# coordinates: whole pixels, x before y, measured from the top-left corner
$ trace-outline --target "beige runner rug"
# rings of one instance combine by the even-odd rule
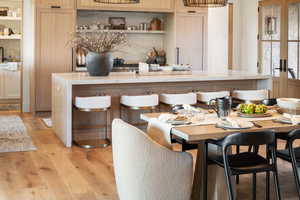
[[[7,152],[18,152],[31,151],[36,150],[36,148],[33,144],[31,137],[28,135],[27,130],[22,120],[19,116],[0,116],[0,153]]]

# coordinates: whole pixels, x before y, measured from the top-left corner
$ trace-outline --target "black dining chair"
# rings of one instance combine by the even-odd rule
[[[280,133],[276,134],[277,139],[281,140],[286,141],[286,145],[285,149],[281,150],[277,150],[277,157],[278,157],[292,164],[295,181],[299,199],[300,199],[300,186],[299,173],[297,169],[300,165],[300,147],[294,147],[294,144],[296,140],[300,139],[300,129],[298,129],[288,133]]]
[[[279,185],[277,169],[276,154],[276,142],[275,133],[272,131],[267,131],[263,132],[241,133],[232,134],[220,140],[206,140],[206,160],[205,175],[208,171],[208,165],[212,164],[216,164],[224,168],[225,172],[226,179],[229,199],[234,200],[234,194],[231,177],[232,176],[248,174],[253,174],[253,180],[252,199],[256,199],[256,177],[257,173],[266,173],[266,199],[269,199],[270,195],[270,172],[273,172],[274,179],[276,190],[277,198],[281,200],[281,195]],[[229,151],[232,146],[260,146],[262,145],[266,146],[266,157],[260,156],[257,151],[250,152],[246,152],[233,154],[229,154]],[[216,145],[222,148],[222,155],[208,156],[208,145]],[[207,175],[205,178],[205,195],[207,198]]]

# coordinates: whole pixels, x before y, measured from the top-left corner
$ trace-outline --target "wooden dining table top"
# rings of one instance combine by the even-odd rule
[[[240,129],[236,130],[217,128],[216,125],[194,125],[173,127],[171,130],[171,134],[175,135],[187,141],[188,142],[195,142],[203,140],[212,139],[217,139],[222,138],[230,134],[236,133],[239,132],[239,133],[244,132],[257,132],[269,130],[273,130],[279,133],[282,132],[287,132],[300,128],[300,125],[285,124],[277,122],[275,122],[272,120],[256,120],[255,123],[263,127],[261,128],[255,127],[248,129]],[[141,115],[141,119],[150,122],[148,121],[152,118],[157,118],[163,113],[150,113],[148,114],[143,114]]]

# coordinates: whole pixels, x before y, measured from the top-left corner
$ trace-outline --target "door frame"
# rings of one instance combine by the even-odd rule
[[[280,65],[284,63],[285,60],[287,63],[288,57],[288,11],[287,13],[288,9],[287,10],[288,3],[284,0],[263,0],[259,2],[259,6],[258,10],[259,14],[258,21],[259,19],[258,26],[258,31],[259,29],[258,38],[258,48],[259,68],[259,72],[262,72],[262,41],[261,39],[263,23],[262,16],[262,7],[270,6],[275,5],[280,6],[280,41],[279,39],[280,47]],[[273,85],[272,96],[275,97],[279,96],[282,97],[287,97],[288,95],[288,73],[284,71],[281,71],[279,77],[273,77]],[[277,92],[274,91],[277,90]]]

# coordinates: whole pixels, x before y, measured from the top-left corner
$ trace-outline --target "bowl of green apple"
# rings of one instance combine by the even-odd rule
[[[268,107],[262,104],[240,104],[238,107],[238,114],[240,117],[249,118],[259,118],[268,117],[272,116],[272,114],[268,112]]]

